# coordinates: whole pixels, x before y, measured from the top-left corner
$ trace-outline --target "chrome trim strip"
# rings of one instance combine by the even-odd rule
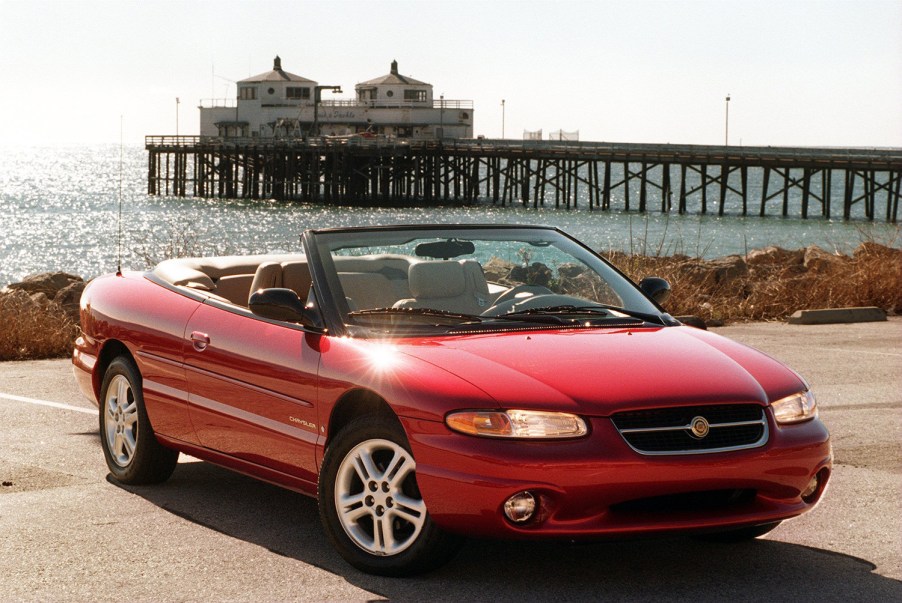
[[[252,413],[240,408],[226,404],[195,394],[189,394],[189,403],[198,408],[221,415],[229,417],[235,420],[286,436],[312,443],[315,442],[317,435],[316,426],[312,425],[304,429],[283,423],[273,419]]]
[[[157,354],[146,351],[142,349],[138,349],[134,353],[143,359],[146,359],[155,361],[175,367],[180,368],[178,369],[184,368],[184,364],[180,361]]]
[[[223,415],[242,422],[250,424],[297,439],[311,441],[309,435],[311,431],[316,436],[316,425],[303,429],[286,424],[270,418],[255,414],[231,405],[222,403],[215,400],[164,385],[160,383],[144,379],[144,390],[163,395],[192,405],[197,408]]]
[[[732,423],[709,424],[711,429],[722,427],[753,425],[761,424],[764,428],[761,437],[753,443],[736,446],[694,450],[647,451],[635,447],[626,438],[625,433],[673,431],[691,431],[691,425],[682,427],[646,428],[635,428],[620,430],[612,419],[615,428],[629,447],[635,452],[641,455],[650,456],[700,455],[743,450],[761,447],[769,441],[769,428],[766,414],[762,407],[762,419],[755,421],[747,421]]]
[[[645,428],[633,428],[618,430],[621,433],[645,433],[671,431],[690,431],[692,427],[691,423],[684,426]],[[710,428],[736,427],[750,425],[757,425],[767,422],[763,419],[760,420],[725,423],[709,423]]]
[[[150,392],[158,394],[187,403],[189,400],[189,395],[186,391],[168,386],[153,380],[145,379],[143,381],[143,388],[145,392]]]
[[[231,385],[243,388],[262,395],[276,398],[286,402],[309,408],[313,408],[314,404],[306,400],[294,397],[266,388],[252,384],[248,382],[237,379],[189,364],[184,364],[189,385],[192,381],[188,372],[192,371],[213,379],[222,381]]]

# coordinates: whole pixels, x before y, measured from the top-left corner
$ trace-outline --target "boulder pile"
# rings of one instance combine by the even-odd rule
[[[0,290],[0,324],[4,325],[0,339],[0,360],[12,360],[42,358],[68,355],[79,332],[79,302],[86,283],[81,277],[61,272],[28,275],[22,282],[11,284]]]
[[[46,307],[52,304],[56,304],[76,323],[79,319],[79,304],[82,292],[86,285],[82,277],[63,272],[49,272],[26,276],[22,282],[10,284],[0,291],[0,298],[6,298],[11,297],[24,304],[30,304],[40,307]]]
[[[607,255],[608,259],[637,282],[646,276],[661,276],[671,283],[674,292],[665,307],[672,314],[701,316],[710,326],[728,321],[784,319],[797,310],[841,307],[876,306],[891,314],[902,314],[902,250],[870,242],[862,243],[851,255],[829,252],[815,245],[797,250],[769,247],[752,251],[745,255],[734,255],[708,260],[678,255],[662,257],[637,256],[614,252]]]

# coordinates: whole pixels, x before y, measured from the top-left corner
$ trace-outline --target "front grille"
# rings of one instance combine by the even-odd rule
[[[762,446],[768,439],[767,423],[763,407],[753,404],[738,404],[732,405],[693,406],[621,412],[612,416],[613,423],[626,442],[638,453],[651,455],[676,454],[698,454],[737,450]],[[706,435],[695,435],[692,430],[693,420],[704,418],[710,428]]]

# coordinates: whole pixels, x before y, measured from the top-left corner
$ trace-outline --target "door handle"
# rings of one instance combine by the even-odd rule
[[[197,331],[191,333],[190,338],[192,342],[193,348],[197,351],[201,352],[205,350],[211,342],[210,338],[207,334]]]

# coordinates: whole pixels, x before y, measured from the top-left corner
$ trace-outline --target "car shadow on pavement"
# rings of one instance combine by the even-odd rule
[[[204,462],[181,463],[170,480],[158,486],[122,487],[168,512],[209,529],[263,547],[277,555],[309,564],[340,576],[357,587],[391,600],[490,600],[499,601],[546,600],[729,601],[768,600],[777,601],[902,600],[902,582],[874,573],[875,565],[865,560],[827,550],[765,539],[730,545],[700,542],[686,537],[676,537],[582,544],[469,540],[452,562],[432,573],[400,580],[367,575],[346,564],[332,548],[321,527],[315,499],[248,478]],[[253,599],[255,593],[241,593]]]

